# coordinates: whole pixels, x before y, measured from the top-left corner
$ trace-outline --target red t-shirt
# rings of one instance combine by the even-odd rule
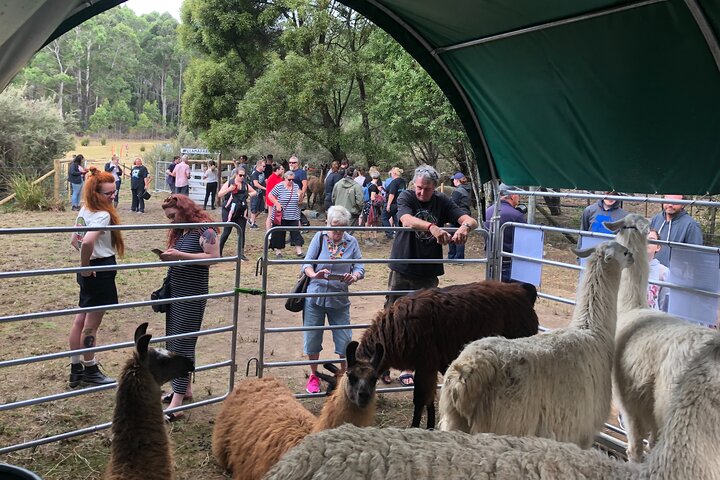
[[[268,208],[272,207],[273,205],[272,201],[269,199],[269,195],[273,188],[278,184],[282,182],[282,176],[279,176],[273,173],[269,177],[266,181],[266,204]]]

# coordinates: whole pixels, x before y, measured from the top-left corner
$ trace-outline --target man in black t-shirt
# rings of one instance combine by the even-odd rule
[[[407,183],[401,176],[403,170],[397,167],[393,167],[389,172],[392,179],[388,185],[386,191],[386,201],[385,210],[383,213],[383,226],[398,226],[398,218],[397,214],[398,210],[398,197],[407,187]],[[387,231],[386,236],[390,238],[394,238],[394,232]]]
[[[265,178],[264,170],[265,164],[263,160],[259,160],[250,176],[249,182],[252,187],[258,192],[257,196],[251,198],[250,203],[250,229],[258,229],[256,219],[258,214],[264,211],[265,185]]]
[[[445,195],[435,191],[439,177],[435,169],[427,165],[422,165],[415,170],[414,181],[414,190],[406,190],[399,194],[397,200],[397,216],[402,227],[410,227],[413,231],[398,231],[392,247],[390,259],[443,259],[443,246],[451,242],[460,245],[464,244],[470,231],[477,228],[478,222],[456,205]],[[439,283],[438,276],[445,274],[443,264],[391,263],[387,290],[411,290],[436,287]],[[461,225],[452,236],[438,226],[447,223],[455,223]],[[401,295],[387,295],[385,306],[390,306]]]
[[[145,209],[144,195],[149,185],[150,179],[148,169],[144,166],[141,158],[137,157],[131,170],[131,186],[132,196],[131,211],[140,213],[144,213]]]

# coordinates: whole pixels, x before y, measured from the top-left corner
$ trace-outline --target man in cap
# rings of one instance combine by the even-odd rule
[[[622,209],[620,200],[613,200],[605,198],[600,200],[584,209],[581,219],[581,230],[594,232],[611,234],[612,232],[603,226],[603,222],[612,222],[624,218],[629,213]],[[617,195],[617,192],[609,191],[605,194],[612,195]]]
[[[500,226],[508,222],[527,223],[525,215],[516,208],[519,204],[520,196],[516,194],[510,194],[510,191],[518,189],[515,187],[501,183],[499,187],[499,199],[495,204],[490,206],[486,211],[485,229],[490,229],[490,223],[495,213],[495,207],[499,205]],[[509,227],[505,229],[503,236],[503,251],[512,253],[514,240],[514,227]],[[502,257],[502,271],[501,280],[509,283],[511,274],[512,258]]]

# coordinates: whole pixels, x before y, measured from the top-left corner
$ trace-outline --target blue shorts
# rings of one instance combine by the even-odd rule
[[[327,315],[329,325],[350,325],[350,306],[338,308],[330,308],[319,306],[312,302],[312,298],[306,298],[305,302],[304,317],[304,326],[323,326]],[[305,355],[318,354],[322,351],[322,339],[324,331],[320,330],[304,331],[304,351]],[[331,330],[335,347],[335,353],[344,357],[347,345],[352,340],[352,331],[349,329],[339,329],[337,330]]]

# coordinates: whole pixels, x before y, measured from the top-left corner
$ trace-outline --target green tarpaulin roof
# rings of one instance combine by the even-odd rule
[[[592,0],[557,1],[505,0],[343,0],[392,35],[427,69],[450,99],[464,122],[478,159],[482,179],[499,178],[509,184],[633,192],[703,194],[720,192],[720,48],[717,43],[720,29],[720,1],[686,0],[623,2]],[[57,35],[88,16],[78,1],[78,10],[56,20]],[[0,88],[7,83],[5,68],[5,40],[0,37]],[[93,14],[117,4],[118,0],[98,1],[91,6]],[[17,26],[5,16],[0,16],[0,29]],[[59,2],[32,0],[28,3],[46,4]]]

